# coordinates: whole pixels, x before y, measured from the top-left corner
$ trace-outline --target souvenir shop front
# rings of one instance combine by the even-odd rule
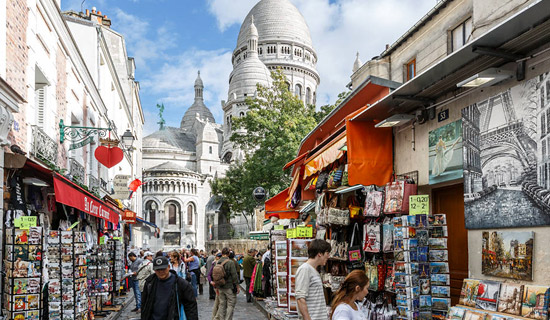
[[[124,255],[119,221],[120,209],[106,202],[60,174],[55,173],[20,155],[6,154],[5,182],[7,186],[4,198],[3,249],[3,259],[2,313],[6,319],[86,319],[107,314],[115,302],[114,297],[123,273]]]
[[[321,271],[328,306],[332,296],[351,269],[364,269],[370,279],[369,292],[364,307],[369,319],[548,319],[550,291],[550,258],[545,244],[550,241],[550,156],[550,53],[547,49],[548,32],[540,32],[550,24],[542,18],[548,11],[536,7],[549,5],[541,3],[517,14],[372,105],[346,118],[346,147],[341,147],[335,160],[322,167],[308,179],[310,157],[304,160],[302,169],[298,160],[293,170],[304,170],[298,187],[304,191],[297,211],[312,208],[312,233],[299,227],[304,214],[285,230],[272,230],[274,291],[276,299],[267,301],[274,318],[291,318],[296,309],[292,283],[296,268],[306,260],[307,242],[314,238],[326,239],[332,246],[329,262]],[[351,134],[354,124],[380,123],[393,121],[392,172],[385,181],[359,183],[352,169],[355,142],[360,143]],[[488,68],[499,67],[521,72],[486,86],[462,89],[455,95],[457,83]],[[520,52],[526,57],[522,63],[509,63],[503,58],[473,54],[472,46],[492,46],[497,40],[509,50]],[[402,100],[393,96],[417,96],[433,101],[426,112],[414,112],[419,108],[418,99]],[[308,188],[316,189],[313,204],[307,205]],[[287,194],[287,200],[296,202],[295,191]],[[367,177],[372,169],[360,172]],[[458,75],[452,70],[467,70]]]

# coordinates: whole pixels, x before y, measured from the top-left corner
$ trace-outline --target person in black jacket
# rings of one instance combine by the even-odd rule
[[[188,320],[198,320],[198,311],[196,298],[192,286],[184,279],[178,276],[176,272],[170,269],[169,262],[166,257],[160,256],[153,259],[153,269],[155,273],[147,278],[142,295],[141,315],[141,319],[146,320],[178,320],[180,307],[177,302],[179,299],[179,304],[183,305],[185,314]]]

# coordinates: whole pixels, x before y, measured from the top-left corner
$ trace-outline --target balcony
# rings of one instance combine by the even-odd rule
[[[33,139],[32,142],[31,154],[37,158],[43,161],[55,164],[57,163],[58,145],[57,141],[48,136],[40,127],[33,125],[32,128]]]
[[[69,174],[73,177],[73,181],[77,182],[81,184],[84,184],[85,170],[83,165],[82,165],[77,161],[73,158],[70,158],[69,162],[70,166],[70,169]]]
[[[89,179],[88,184],[89,190],[93,193],[99,194],[100,183],[99,179],[91,175],[89,175]]]

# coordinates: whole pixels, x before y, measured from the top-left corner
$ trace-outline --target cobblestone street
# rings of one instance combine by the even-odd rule
[[[241,289],[241,293],[238,295],[233,320],[246,320],[267,319],[254,303],[247,303],[245,296]],[[212,311],[214,300],[209,300],[207,290],[205,290],[205,294],[197,296],[198,301],[199,319],[204,320],[208,320],[212,319]],[[130,311],[136,306],[132,297],[132,300],[120,314],[120,315],[114,319],[121,320],[136,320],[140,319],[140,314]]]

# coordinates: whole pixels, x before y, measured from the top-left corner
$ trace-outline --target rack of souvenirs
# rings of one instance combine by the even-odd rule
[[[486,280],[464,279],[460,297],[459,304],[450,308],[447,319],[496,320],[529,319],[534,319],[547,320],[549,315],[550,286],[528,285],[516,283],[501,283],[496,281]]]
[[[91,299],[91,309],[95,315],[103,314],[103,307],[105,302],[109,301],[114,290],[113,279],[114,262],[116,246],[117,241],[105,240],[105,235],[99,244],[94,245],[88,256],[88,260],[89,270],[87,279],[88,285],[88,293]]]
[[[43,239],[42,227],[33,226],[24,228],[12,227],[6,228],[5,249],[5,259],[4,263],[5,275],[3,294],[4,308],[7,319],[15,319],[19,320],[28,319],[39,319],[42,307],[42,280],[41,273],[43,269],[42,260],[43,247],[42,249]]]
[[[49,231],[47,238],[47,242],[48,246],[47,250],[49,283],[48,290],[48,301],[49,319],[87,319],[88,315],[87,269],[86,252],[86,233],[82,231],[73,231]]]

